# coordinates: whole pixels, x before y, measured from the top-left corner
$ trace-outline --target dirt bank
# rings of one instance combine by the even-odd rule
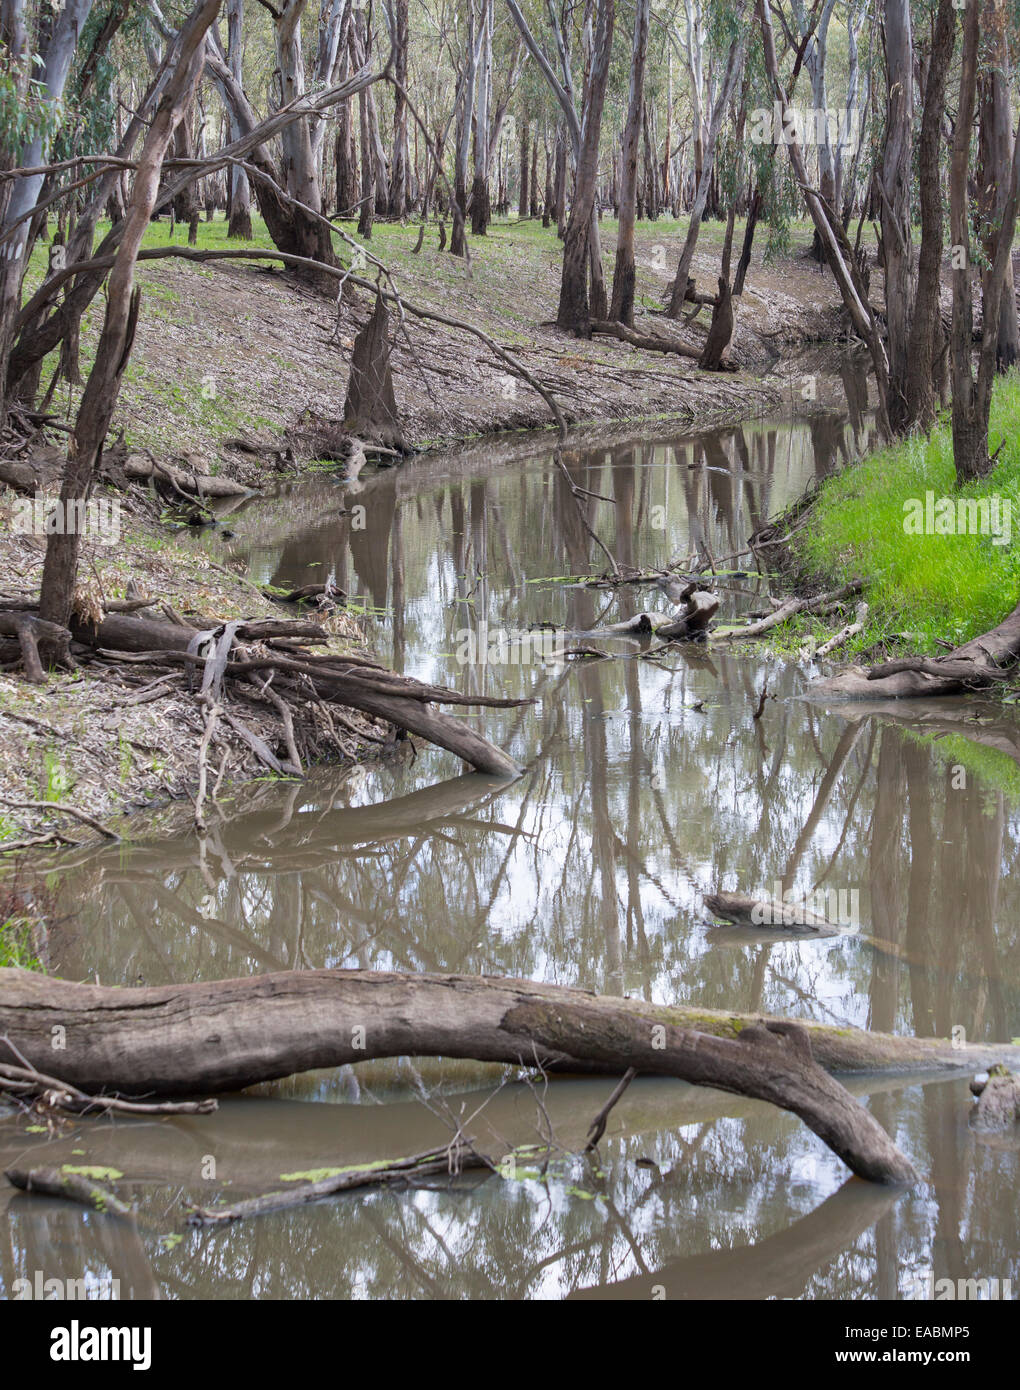
[[[798,234],[790,254],[766,267],[756,254],[740,308],[731,355],[738,373],[702,373],[693,362],[601,337],[582,342],[554,328],[563,245],[538,223],[495,224],[487,237],[472,239],[470,265],[437,249],[438,231],[430,227],[421,253],[414,255],[417,227],[380,224],[367,248],[391,269],[399,292],[417,305],[476,324],[551,389],[569,421],[633,422],[669,417],[688,425],[707,423],[723,414],[747,418],[782,406],[785,392],[774,370],[781,355],[807,343],[834,341],[841,333],[840,306],[832,278],[804,256],[808,233]],[[371,308],[364,292],[340,309],[277,267],[217,262],[199,266],[171,260],[140,264],[143,304],[135,351],[122,392],[118,421],[132,447],[150,447],[159,457],[194,451],[213,460],[215,469],[256,485],[266,464],[222,446],[224,440],[242,433],[269,440],[298,430],[297,453],[315,457],[314,443],[301,432],[310,419],[336,419],[342,412],[354,336]],[[393,362],[396,395],[406,439],[414,447],[436,447],[498,431],[544,427],[551,412],[538,394],[506,371],[482,342],[461,331],[409,318],[396,335]],[[661,305],[680,251],[684,222],[641,225],[637,241],[639,287],[637,327],[644,332],[665,331],[700,349],[712,311],[705,306],[694,323],[674,325],[661,317]],[[709,226],[693,266],[700,292],[713,290],[718,269],[720,228]],[[223,222],[202,223],[199,247],[227,249]],[[605,224],[605,255],[611,265],[615,224]],[[160,226],[148,234],[153,246],[166,241],[167,229]],[[254,244],[270,246],[263,233]]]
[[[738,318],[733,350],[739,373],[703,373],[689,360],[638,350],[607,337],[579,342],[553,328],[562,251],[553,231],[528,223],[495,225],[487,237],[473,239],[470,265],[438,251],[435,227],[415,255],[416,228],[377,224],[370,249],[390,266],[400,291],[415,303],[479,325],[552,389],[581,441],[662,434],[803,405],[796,387],[802,377],[825,369],[803,344],[833,341],[841,329],[834,286],[803,254],[807,236],[780,262],[765,268],[756,255]],[[342,410],[354,335],[369,311],[366,294],[341,309],[304,288],[288,273],[251,263],[194,265],[167,259],[139,265],[144,307],[114,426],[128,447],[257,488],[316,455],[308,421],[336,420]],[[179,684],[162,689],[152,672],[126,667],[116,679],[82,670],[51,674],[45,687],[28,686],[14,662],[0,673],[0,795],[14,801],[65,801],[101,820],[184,796],[194,784],[202,718]],[[539,395],[506,372],[482,342],[460,331],[410,319],[397,333],[393,361],[397,400],[409,444],[434,448],[504,430],[508,458],[542,443],[520,431],[550,426],[549,409]],[[178,544],[151,507],[120,499],[122,536],[114,546],[85,542],[81,572],[83,603],[150,594],[180,613],[224,620],[280,613],[280,609],[235,571]],[[639,228],[639,328],[666,327],[659,311],[679,251],[684,224],[664,221]],[[45,537],[19,534],[13,525],[18,496],[5,489],[0,492],[0,596],[14,602],[38,593]],[[54,824],[71,840],[95,833],[64,816],[0,805],[0,838],[21,841]],[[377,755],[389,731],[353,711],[332,752],[341,762]],[[226,729],[214,769],[224,787],[263,771],[250,748]],[[708,226],[693,267],[700,291],[711,289],[717,271],[721,230]],[[349,649],[363,641],[357,623],[342,611],[330,619],[334,647]],[[295,447],[288,454],[249,454],[226,444],[236,436]],[[705,307],[695,322],[667,328],[696,348],[703,342],[711,311]],[[82,327],[83,368],[89,367],[102,313],[98,302]],[[223,222],[202,223],[200,247],[226,247]],[[73,419],[79,391],[61,386],[53,405]],[[279,732],[252,713],[252,730],[261,737]],[[67,436],[52,433],[48,451],[55,461]],[[168,230],[155,225],[146,244],[165,244]],[[606,256],[611,259],[615,226],[605,224]]]

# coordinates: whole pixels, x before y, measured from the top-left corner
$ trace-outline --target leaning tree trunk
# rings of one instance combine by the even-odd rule
[[[67,0],[54,8],[47,41],[30,33],[23,7],[19,4],[5,4],[3,8],[4,45],[8,80],[14,84],[12,117],[22,102],[28,103],[24,86],[30,77],[37,80],[37,112],[57,119],[80,35],[92,8],[92,0]],[[6,381],[9,356],[14,343],[15,326],[23,280],[33,241],[33,219],[28,215],[39,200],[46,176],[42,172],[13,180],[0,216],[0,231],[11,234],[0,256],[0,399],[6,401]],[[46,162],[53,136],[44,132],[49,122],[41,120],[39,129],[23,147],[11,152],[11,162],[25,168],[38,168]],[[42,48],[42,69],[35,68],[34,48]]]
[[[891,433],[888,414],[888,396],[889,376],[888,360],[875,317],[855,268],[853,252],[837,216],[823,202],[810,183],[802,148],[797,140],[791,139],[787,145],[793,173],[802,190],[809,212],[821,238],[844,304],[854,329],[869,348],[874,371],[878,396],[877,415],[880,429],[886,437]],[[787,126],[790,102],[779,71],[769,7],[765,0],[757,0],[757,10],[762,33],[766,69],[779,102],[782,125]]]
[[[612,39],[615,17],[615,0],[599,0],[594,45],[582,123],[572,205],[564,239],[564,255],[557,323],[560,328],[586,337],[590,335],[590,309],[588,293],[588,275],[593,220],[595,216],[595,196],[600,133],[611,57]]]
[[[742,28],[741,36],[730,51],[718,98],[713,109],[706,141],[702,156],[702,165],[693,207],[691,211],[687,235],[681,254],[667,312],[669,317],[677,318],[682,314],[687,288],[687,281],[696,247],[714,168],[715,151],[725,112],[742,72],[747,36],[746,28]],[[743,20],[743,4],[738,11],[738,19]]]
[[[89,497],[131,349],[138,308],[138,294],[133,283],[136,260],[156,202],[163,162],[176,128],[193,101],[203,71],[205,34],[217,16],[221,0],[199,0],[182,30],[180,54],[141,150],[121,243],[108,281],[106,312],[94,362],[79,408],[60,493],[64,516],[70,506]],[[47,545],[40,595],[40,618],[67,628],[70,619],[77,571],[80,537],[74,533],[51,533]]]
[[[638,155],[642,114],[644,103],[644,76],[649,32],[650,0],[637,0],[631,66],[628,110],[622,139],[618,238],[609,318],[634,327],[634,303],[636,280],[634,242],[637,190]]]
[[[140,988],[101,987],[51,979],[25,970],[0,969],[0,1037],[14,1046],[0,1064],[30,1065],[82,1089],[159,1097],[230,1091],[302,1071],[395,1056],[445,1056],[563,1071],[617,1074],[630,1068],[768,1100],[797,1114],[863,1178],[910,1182],[914,1171],[871,1115],[834,1081],[829,1072],[977,1069],[1018,1058],[1017,1047],[956,1047],[947,1041],[909,1038],[651,1004],[522,980],[347,970],[300,971],[223,981]],[[52,1021],[61,1023],[63,1048],[53,1048]]]

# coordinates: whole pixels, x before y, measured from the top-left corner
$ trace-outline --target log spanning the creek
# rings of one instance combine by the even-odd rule
[[[338,970],[287,972],[239,979],[139,988],[104,987],[64,981],[13,968],[0,971],[0,1058],[8,1046],[32,1065],[93,1094],[108,1091],[148,1098],[229,1092],[303,1071],[391,1056],[447,1057],[543,1068],[549,1071],[617,1075],[629,1068],[763,1099],[796,1113],[860,1175],[873,1180],[909,1181],[913,1172],[874,1119],[829,1073],[977,1071],[1000,1062],[1017,1064],[1020,1047],[961,1047],[944,1040],[903,1038],[807,1023],[656,1005],[528,981],[493,977]]]

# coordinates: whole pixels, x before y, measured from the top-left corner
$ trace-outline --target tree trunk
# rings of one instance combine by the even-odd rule
[[[888,416],[888,361],[875,318],[856,271],[853,254],[838,218],[823,202],[811,186],[802,150],[798,140],[792,139],[787,145],[793,173],[801,187],[811,216],[826,248],[829,262],[854,329],[869,348],[875,375],[878,398],[878,419],[881,432],[887,436],[891,433]],[[757,9],[764,42],[765,64],[779,103],[782,122],[786,126],[790,103],[780,75],[769,8],[766,0],[757,0]]]
[[[1020,140],[1014,142],[1007,189],[999,224],[991,244],[991,260],[983,275],[983,316],[985,325],[976,378],[973,373],[973,322],[972,285],[976,271],[971,262],[968,193],[971,128],[974,116],[981,43],[981,14],[977,4],[965,10],[959,105],[950,166],[950,210],[951,236],[954,248],[959,248],[964,264],[953,269],[953,314],[951,334],[951,357],[953,388],[952,414],[954,457],[957,477],[960,484],[985,474],[991,466],[988,450],[988,422],[996,367],[999,315],[1016,226],[1020,175]]]
[[[227,175],[229,187],[228,239],[251,240],[253,235],[251,216],[251,190],[245,171],[233,165]],[[227,10],[228,30],[227,63],[239,86],[243,86],[243,0],[228,0]],[[228,108],[229,132],[231,140],[238,138],[241,132],[236,120]]]
[[[474,172],[471,199],[472,232],[476,235],[485,235],[491,218],[489,175],[489,132],[492,80],[492,46],[493,0],[482,0],[482,27],[476,72],[475,91],[476,104],[475,116]]]
[[[913,297],[912,290],[913,252],[911,240],[910,187],[912,165],[913,79],[913,49],[909,0],[885,0],[884,33],[887,81],[886,131],[880,180],[882,245],[884,266],[889,372],[888,406],[890,426],[896,434],[907,428],[909,417],[906,386],[909,364],[909,342]]]
[[[985,44],[978,82],[979,135],[977,170],[977,203],[983,225],[989,230],[983,238],[983,248],[987,263],[993,261],[996,241],[995,229],[1001,221],[1009,185],[1009,173],[1012,151],[1012,120],[1009,86],[1009,50],[1005,27],[1005,7],[1001,0],[985,0]],[[997,324],[983,323],[983,333],[996,335],[996,371],[1005,372],[1016,363],[1020,350],[1013,270],[1009,259],[1000,296],[1000,309]]]
[[[78,41],[91,12],[92,0],[66,0],[54,13],[46,43],[34,31],[30,42],[24,8],[21,4],[5,5],[3,10],[5,58],[16,64],[9,78],[15,83],[13,116],[21,102],[27,102],[26,85],[30,77],[39,80],[38,106],[58,116]],[[12,233],[0,257],[0,396],[6,405],[6,383],[9,358],[13,344],[23,278],[32,246],[34,219],[28,216],[42,194],[45,175],[41,173],[13,180],[0,219],[0,231]],[[49,156],[53,136],[40,132],[12,154],[13,162],[23,167],[40,167]],[[42,68],[33,65],[35,44],[42,48]]]
[[[588,291],[588,272],[592,242],[598,156],[602,117],[609,71],[615,15],[615,0],[599,0],[593,51],[581,128],[580,150],[575,173],[574,194],[564,240],[564,255],[557,323],[560,328],[586,337],[590,335],[590,309]]]
[[[406,88],[408,65],[408,0],[396,0],[395,11],[396,24],[393,42],[395,75],[398,84],[395,88],[393,132],[393,148],[389,192],[389,211],[391,216],[403,220],[407,211],[408,145]]]
[[[644,78],[650,17],[650,0],[637,0],[632,55],[628,109],[622,140],[619,200],[619,225],[611,304],[608,316],[633,328],[634,322],[634,301],[636,280],[634,242],[637,193],[638,148],[644,97]]]
[[[940,297],[944,218],[940,162],[947,78],[955,47],[956,12],[952,0],[939,0],[925,85],[923,110],[918,148],[919,191],[921,235],[916,291],[911,322],[905,382],[905,427],[927,430],[933,424],[940,401],[936,386],[938,365],[948,349],[942,324]]]
[[[134,285],[135,262],[156,201],[162,165],[177,126],[191,106],[203,71],[205,34],[217,16],[220,0],[200,0],[185,23],[178,60],[153,120],[140,155],[123,236],[108,283],[106,312],[93,366],[80,403],[60,494],[64,509],[89,496],[119,392],[120,383],[131,349],[138,310],[138,293]],[[70,617],[77,571],[80,535],[51,533],[47,545],[40,593],[40,618],[67,627]]]
[[[0,970],[0,1031],[29,1063],[88,1092],[107,1090],[158,1097],[230,1091],[304,1071],[384,1057],[441,1055],[559,1070],[615,1074],[629,1067],[766,1099],[796,1112],[864,1178],[910,1180],[909,1168],[882,1130],[825,1072],[973,1070],[1018,1058],[1016,1047],[952,1046],[948,1041],[894,1037],[812,1023],[799,1024],[590,995],[582,991],[520,980],[343,970],[301,971],[223,981],[143,988],[116,988],[72,983],[20,970]],[[52,1048],[51,1020],[66,1030],[60,1050]]]
[[[762,205],[761,189],[756,185],[750,201],[742,246],[732,289],[733,296],[738,297],[742,294],[751,257],[755,232]]]
[[[747,28],[742,25],[741,37],[730,51],[718,98],[713,109],[706,142],[702,155],[702,166],[687,234],[678,267],[667,312],[669,317],[678,318],[682,312],[686,293],[687,281],[700,230],[700,226],[705,209],[714,166],[715,151],[725,112],[741,74],[747,38]],[[743,20],[743,4],[736,17]]]
[[[528,140],[529,134],[527,121],[523,115],[520,119],[520,140],[518,217],[522,220],[528,216],[529,210],[529,147]]]

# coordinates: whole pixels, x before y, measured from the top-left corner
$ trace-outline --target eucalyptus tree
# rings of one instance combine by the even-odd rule
[[[638,145],[644,108],[644,82],[648,43],[651,0],[636,0],[628,106],[621,144],[621,172],[619,193],[618,234],[611,303],[609,317],[633,327],[635,286],[636,279],[634,241],[637,194]]]
[[[991,41],[994,52],[1001,52],[998,25],[1004,22],[1004,0],[989,0],[987,5],[971,4],[964,12],[959,95],[950,166],[950,232],[953,251],[952,287],[953,301],[950,353],[952,384],[952,428],[954,461],[958,480],[963,483],[987,473],[992,466],[988,435],[992,393],[997,369],[1000,313],[1005,295],[1020,196],[1020,139],[1007,138],[1008,164],[996,171],[1005,188],[996,229],[986,228],[983,247],[985,262],[983,270],[972,242],[969,200],[972,136],[976,109],[983,36]],[[976,373],[973,358],[973,289],[978,280],[981,284],[983,329]],[[1015,316],[1015,302],[1009,309]]]
[[[61,8],[44,13],[26,0],[4,0],[0,9],[0,30],[8,53],[0,85],[0,162],[7,170],[17,167],[33,171],[12,181],[0,221],[0,392],[6,379],[22,282],[33,243],[32,219],[46,176],[44,167],[63,121],[62,103],[76,50],[94,0],[66,0]]]

